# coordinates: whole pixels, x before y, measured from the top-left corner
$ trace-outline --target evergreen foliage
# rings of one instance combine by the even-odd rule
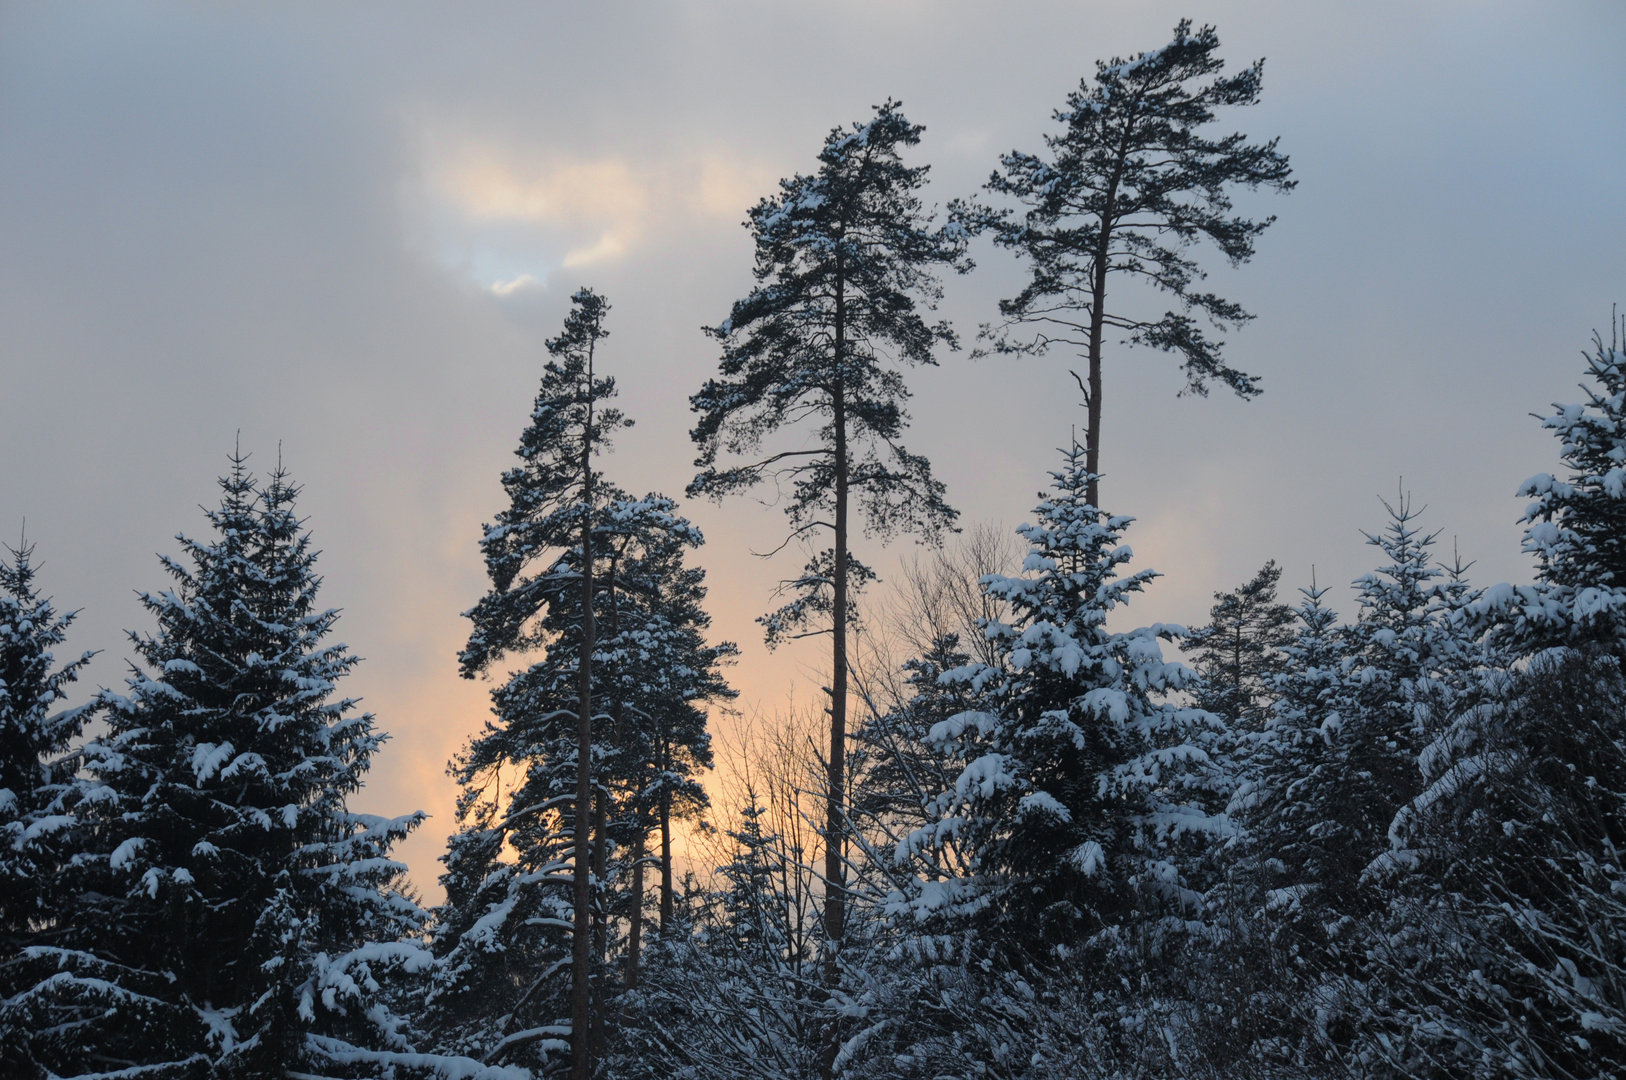
[[[426,1001],[430,1023],[447,1049],[547,1072],[565,1052],[581,1068],[578,947],[588,947],[590,1051],[601,1051],[611,990],[637,981],[643,940],[645,840],[659,830],[662,926],[671,918],[671,819],[706,805],[696,774],[711,764],[707,709],[734,696],[720,674],[736,648],[706,643],[704,571],[685,565],[685,554],[704,543],[700,532],[663,496],[631,497],[603,480],[590,461],[629,420],[603,403],[615,395],[615,381],[593,372],[593,348],[606,335],[604,298],[584,288],[576,294],[562,334],[553,339],[532,416],[516,451],[523,463],[503,475],[510,502],[481,540],[493,588],[468,614],[474,625],[461,659],[464,676],[493,671],[505,657],[526,660],[492,691],[494,718],[454,761],[449,771],[463,788],[442,882],[448,893],[434,929],[437,975]],[[579,810],[584,752],[592,780],[590,803]],[[591,699],[591,735],[584,744],[580,707]],[[612,969],[611,954],[622,955],[621,980]],[[584,904],[578,874],[591,880]]]
[[[72,790],[73,758],[62,758],[84,726],[86,709],[56,709],[94,654],[88,652],[57,667],[52,650],[65,642],[76,612],[58,614],[51,600],[37,593],[32,545],[25,543],[18,549],[7,548],[11,561],[0,560],[0,936],[0,954],[8,956],[37,935],[31,926],[51,921],[41,889],[51,869],[48,846],[53,835],[73,822],[65,800]]]
[[[905,839],[897,858],[923,861],[928,875],[914,891],[893,901],[922,915],[960,916],[987,927],[1022,928],[1003,943],[1017,953],[1043,957],[1055,946],[1078,945],[1118,926],[1138,907],[1190,913],[1196,901],[1185,872],[1191,856],[1229,829],[1222,813],[1229,778],[1215,755],[1224,729],[1219,717],[1160,698],[1193,685],[1190,669],[1162,658],[1159,641],[1176,639],[1179,629],[1160,625],[1113,632],[1105,619],[1157,575],[1149,569],[1117,577],[1132,555],[1119,541],[1131,519],[1110,517],[1088,503],[1084,450],[1071,447],[1035,522],[1019,530],[1031,546],[1023,577],[989,576],[983,587],[1012,605],[1013,619],[984,628],[1006,659],[999,668],[975,663],[943,673],[938,681],[966,686],[977,705],[933,726],[926,741],[963,764],[951,787],[933,794],[934,821]],[[947,876],[930,858],[950,841],[965,849],[971,873]]]
[[[29,1044],[31,1017],[23,999],[14,998],[37,969],[23,950],[49,946],[61,923],[62,903],[58,865],[63,855],[62,834],[76,822],[71,812],[75,759],[68,749],[84,728],[85,708],[56,709],[93,655],[89,652],[58,666],[52,651],[64,643],[76,613],[58,613],[50,599],[38,595],[32,545],[25,541],[0,563],[0,1070],[22,1079],[42,1075]]]
[[[1216,593],[1208,624],[1188,634],[1182,648],[1194,659],[1196,672],[1203,678],[1196,695],[1199,706],[1226,718],[1230,723],[1257,730],[1265,724],[1265,703],[1270,675],[1276,667],[1277,651],[1289,642],[1293,610],[1275,599],[1281,571],[1272,559],[1248,582],[1232,592]]]
[[[1217,31],[1181,20],[1168,44],[1157,50],[1097,63],[1093,86],[1087,77],[1053,116],[1063,130],[1045,137],[1049,155],[1013,151],[1005,155],[986,188],[1019,204],[1019,212],[961,205],[957,212],[971,227],[993,230],[995,243],[1018,254],[1030,265],[1029,281],[1015,297],[1000,302],[1001,323],[982,330],[996,352],[1043,355],[1056,345],[1077,350],[1087,364],[1087,465],[1092,475],[1100,473],[1103,336],[1108,330],[1125,334],[1127,342],[1175,354],[1186,377],[1185,392],[1206,395],[1210,382],[1219,382],[1244,399],[1259,394],[1258,379],[1226,364],[1221,341],[1208,337],[1193,313],[1223,332],[1253,318],[1238,304],[1198,288],[1205,274],[1187,249],[1209,240],[1233,267],[1251,259],[1256,239],[1274,219],[1254,220],[1234,214],[1230,193],[1236,186],[1291,191],[1289,159],[1276,150],[1277,140],[1251,144],[1240,133],[1212,139],[1200,134],[1220,108],[1258,103],[1263,60],[1234,75],[1223,76]],[[1128,306],[1108,301],[1109,286],[1127,277],[1174,297],[1181,309],[1153,318],[1137,317]]]
[[[754,206],[747,223],[755,240],[757,288],[734,305],[727,321],[706,331],[724,346],[719,377],[707,381],[690,400],[700,419],[691,433],[700,450],[689,494],[720,498],[767,481],[790,489],[786,507],[795,540],[827,528],[833,539],[788,586],[793,601],[765,620],[770,644],[786,635],[831,634],[830,736],[826,756],[825,864],[826,982],[835,986],[846,928],[847,760],[849,632],[857,588],[874,575],[852,554],[849,517],[854,499],[863,511],[868,532],[887,538],[903,531],[935,538],[956,519],[926,459],[902,447],[908,391],[899,368],[932,364],[936,345],[958,346],[947,322],[928,323],[922,313],[941,296],[936,267],[969,270],[965,230],[955,224],[935,228],[919,197],[928,168],[903,164],[901,151],[918,145],[923,127],[909,123],[897,102],[888,100],[868,122],[832,130],[821,149],[817,172],[781,180],[780,193]],[[766,436],[805,421],[814,425],[810,443],[719,467],[718,454],[758,455]],[[831,1076],[837,1037],[832,1026],[821,1074]]]
[[[1585,402],[1553,406],[1557,411],[1543,419],[1543,426],[1561,438],[1561,456],[1570,473],[1566,481],[1543,472],[1522,484],[1518,494],[1532,499],[1525,512],[1524,550],[1537,556],[1539,580],[1535,586],[1497,586],[1473,607],[1481,623],[1499,625],[1498,638],[1508,640],[1513,648],[1531,650],[1558,643],[1603,649],[1626,659],[1621,642],[1626,640],[1626,348],[1621,339],[1621,327],[1613,322],[1609,345],[1597,334],[1587,364],[1591,385],[1583,385]]]
[[[358,662],[345,646],[329,640],[338,612],[317,607],[316,554],[293,507],[299,491],[280,467],[259,487],[238,454],[222,483],[222,505],[207,513],[213,536],[201,542],[181,537],[184,559],[162,559],[174,586],[140,596],[158,626],[130,637],[142,664],[132,664],[126,693],[102,695],[107,732],[85,746],[75,806],[79,847],[71,860],[69,924],[54,947],[34,954],[59,970],[31,991],[27,1009],[60,1021],[33,1041],[40,1060],[60,1075],[124,1065],[148,1075],[260,1076],[287,1070],[379,1075],[395,1066],[424,1065],[409,1044],[407,1021],[389,1008],[390,983],[427,966],[430,955],[413,942],[425,915],[398,887],[404,866],[388,857],[390,848],[422,820],[421,813],[391,819],[355,813],[346,807],[385,737],[335,686]]]

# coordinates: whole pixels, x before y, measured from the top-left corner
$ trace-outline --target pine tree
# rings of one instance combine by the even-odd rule
[[[389,848],[422,820],[421,813],[390,819],[353,813],[346,807],[385,737],[351,699],[334,697],[337,682],[359,662],[344,645],[328,641],[338,612],[317,608],[316,554],[293,507],[299,491],[280,467],[261,490],[236,454],[217,510],[208,511],[212,540],[181,539],[185,560],[162,559],[174,587],[140,596],[158,628],[130,637],[143,664],[132,664],[127,693],[103,695],[107,732],[86,746],[78,812],[86,826],[85,847],[74,859],[84,891],[73,913],[65,989],[106,1000],[109,1007],[56,1047],[59,1073],[104,1062],[121,1050],[156,1076],[207,1070],[217,1076],[256,1076],[286,1069],[376,1071],[411,1059],[402,1019],[389,1011],[384,989],[399,972],[423,969],[429,956],[412,942],[425,916],[396,886],[405,866],[389,858]]]
[[[850,518],[854,498],[864,508],[868,529],[884,538],[905,530],[935,536],[955,520],[926,459],[901,447],[908,391],[897,368],[932,363],[936,344],[956,345],[947,323],[929,324],[920,313],[941,295],[933,267],[969,270],[962,228],[934,228],[918,197],[928,167],[903,165],[900,150],[918,145],[922,128],[907,121],[897,102],[887,101],[868,122],[832,131],[825,141],[816,174],[783,179],[778,196],[763,199],[750,213],[759,285],[710,334],[724,345],[719,378],[708,381],[690,401],[701,417],[692,434],[701,451],[690,492],[719,498],[768,480],[791,487],[787,509],[795,539],[828,528],[833,541],[790,586],[798,599],[768,622],[769,632],[818,633],[819,616],[827,618],[832,641],[831,710],[825,830],[826,935],[829,941],[828,979],[838,979],[838,954],[845,931],[846,746],[850,623],[856,578],[873,576],[851,553]],[[815,423],[810,447],[780,451],[724,468],[717,465],[719,451],[755,455],[768,434],[803,421]]]
[[[1561,457],[1571,473],[1566,481],[1541,473],[1521,485],[1518,495],[1533,498],[1525,512],[1524,550],[1537,556],[1539,581],[1533,586],[1496,585],[1473,607],[1481,625],[1500,624],[1495,636],[1513,648],[1530,651],[1554,645],[1600,648],[1626,659],[1626,654],[1626,553],[1626,346],[1621,339],[1621,328],[1612,321],[1611,342],[1606,346],[1598,334],[1587,363],[1592,385],[1583,385],[1586,402],[1553,406],[1558,411],[1542,419],[1543,426],[1555,432],[1562,442]]]
[[[572,1069],[573,1080],[587,1080],[590,1070],[592,837],[587,821],[592,801],[592,658],[595,637],[592,533],[598,475],[592,466],[593,456],[605,449],[610,434],[629,423],[617,409],[599,409],[599,403],[615,396],[615,382],[594,373],[596,344],[609,334],[604,324],[610,307],[603,297],[584,287],[575,293],[561,333],[546,343],[550,354],[532,414],[516,452],[523,464],[505,473],[502,480],[511,503],[485,531],[481,542],[493,588],[468,614],[475,626],[460,658],[463,674],[470,679],[510,652],[520,652],[544,644],[531,624],[568,578],[580,592],[577,666],[575,815],[573,819],[571,1011]],[[560,549],[577,552],[573,561],[555,558]]]
[[[57,613],[50,599],[38,595],[32,545],[25,540],[0,563],[0,1072],[23,1079],[44,1075],[28,1043],[31,1026],[26,995],[19,997],[49,965],[24,953],[29,948],[49,947],[56,935],[63,897],[57,894],[61,834],[75,823],[71,810],[75,761],[65,753],[84,727],[86,708],[55,709],[94,654],[88,652],[57,667],[52,650],[64,643],[76,613]]]
[[[544,374],[531,425],[521,438],[522,466],[504,475],[512,504],[486,532],[485,548],[494,588],[470,613],[475,628],[461,662],[470,677],[508,655],[542,654],[492,691],[494,720],[455,760],[450,771],[464,789],[458,809],[461,826],[444,859],[447,902],[437,915],[435,950],[441,962],[428,1000],[430,1020],[447,1049],[546,1071],[554,1054],[569,1048],[574,1067],[603,1047],[613,935],[626,926],[624,978],[636,981],[642,942],[644,846],[656,827],[662,835],[663,911],[671,907],[671,817],[705,801],[694,773],[710,764],[706,706],[733,696],[718,670],[736,649],[705,642],[704,572],[683,561],[704,539],[664,496],[629,497],[594,473],[586,490],[581,482],[585,444],[603,447],[607,433],[630,422],[596,403],[614,395],[614,381],[590,375],[591,345],[602,337],[603,300],[584,292]],[[584,1028],[576,995],[579,941],[587,943],[588,1010]],[[589,739],[584,744],[579,711],[583,701],[593,702]],[[593,777],[588,800],[579,793],[584,758]],[[585,904],[577,897],[580,866],[590,886]]]
[[[1015,214],[962,205],[958,212],[973,227],[993,229],[996,244],[1016,252],[1030,263],[1031,279],[1017,296],[1000,302],[1002,322],[982,332],[998,353],[1043,354],[1056,346],[1076,349],[1086,362],[1087,466],[1093,477],[1101,469],[1104,335],[1110,330],[1125,333],[1128,342],[1176,354],[1187,379],[1186,392],[1206,395],[1209,382],[1220,382],[1245,399],[1259,394],[1258,380],[1224,363],[1220,341],[1209,338],[1191,315],[1194,311],[1222,331],[1252,319],[1239,305],[1196,287],[1205,274],[1186,249],[1206,238],[1235,266],[1252,258],[1255,240],[1274,219],[1252,220],[1233,214],[1229,191],[1237,186],[1290,191],[1288,158],[1276,151],[1277,140],[1250,145],[1240,133],[1212,140],[1200,134],[1221,107],[1255,105],[1261,90],[1262,60],[1233,76],[1219,76],[1218,36],[1210,25],[1192,34],[1190,20],[1181,20],[1169,45],[1133,58],[1097,62],[1093,87],[1087,77],[1054,115],[1064,130],[1046,137],[1050,156],[1011,151],[988,182],[987,190],[1017,201],[1022,210]],[[1138,279],[1177,299],[1183,310],[1143,319],[1123,304],[1108,304],[1109,284],[1123,277]],[[1087,498],[1097,504],[1099,492],[1092,485]]]
[[[1291,640],[1292,609],[1275,599],[1281,570],[1272,559],[1248,582],[1234,591],[1213,594],[1216,602],[1210,610],[1210,622],[1188,635],[1182,647],[1193,658],[1202,683],[1197,695],[1198,705],[1227,719],[1233,724],[1259,731],[1265,723],[1269,674],[1276,668],[1277,651]]]

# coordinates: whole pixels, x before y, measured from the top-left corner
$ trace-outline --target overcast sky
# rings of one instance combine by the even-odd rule
[[[1517,483],[1555,466],[1556,444],[1527,414],[1576,395],[1583,348],[1625,295],[1626,5],[1598,3],[696,3],[0,4],[0,537],[15,543],[24,520],[58,604],[83,609],[71,646],[100,649],[88,684],[119,686],[128,652],[121,632],[149,627],[133,593],[165,583],[154,553],[176,551],[175,532],[199,533],[237,432],[262,471],[280,453],[299,481],[342,637],[366,659],[349,684],[393,735],[359,804],[370,810],[435,814],[404,852],[429,896],[452,811],[444,761],[484,721],[488,686],[457,679],[454,658],[485,580],[476,542],[525,419],[544,352],[575,287],[590,283],[614,303],[604,361],[636,423],[604,467],[623,487],[679,494],[692,474],[687,397],[716,366],[716,348],[697,328],[719,321],[752,284],[744,211],[786,174],[810,168],[825,133],[892,95],[927,132],[915,160],[932,164],[931,202],[974,192],[1003,150],[1037,148],[1051,113],[1098,59],[1161,46],[1180,16],[1215,24],[1232,67],[1266,56],[1263,104],[1222,118],[1226,129],[1280,138],[1300,185],[1291,196],[1243,199],[1249,212],[1279,214],[1251,265],[1211,280],[1259,316],[1229,344],[1230,362],[1264,378],[1258,401],[1175,399],[1181,379],[1164,355],[1113,350],[1106,363],[1103,502],[1132,516],[1136,561],[1166,574],[1136,606],[1142,619],[1201,622],[1212,591],[1236,585],[1273,556],[1294,589],[1315,573],[1351,617],[1347,582],[1374,564],[1358,530],[1377,529],[1401,478],[1484,584],[1530,576],[1519,546]],[[1021,523],[1081,412],[1064,360],[969,360],[962,352],[914,375],[912,448],[929,456],[966,522]],[[771,712],[815,684],[819,646],[767,655],[753,621],[800,555],[757,561],[784,528],[779,510],[742,500],[687,508],[706,533],[717,634],[741,642],[742,709]],[[969,338],[1020,278],[1007,256],[982,246],[974,275],[950,281],[943,310]],[[905,544],[861,552],[886,574]]]

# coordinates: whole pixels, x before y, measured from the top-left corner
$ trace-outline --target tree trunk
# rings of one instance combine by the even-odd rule
[[[638,985],[642,930],[642,911],[644,887],[644,877],[645,833],[642,818],[640,814],[633,839],[628,940],[628,953],[624,977],[626,988],[634,988]]]
[[[844,847],[845,833],[845,743],[848,688],[847,648],[848,570],[848,456],[844,375],[845,329],[844,269],[839,251],[837,255],[832,415],[835,486],[834,531],[832,674],[825,841],[825,951],[824,980],[828,989],[840,985],[840,952],[844,936],[846,909]],[[839,1044],[839,1027],[833,1020],[820,1060],[821,1076],[831,1077]]]
[[[593,501],[591,461],[592,427],[592,350],[590,344],[588,366],[588,407],[582,454],[584,519],[582,525],[582,640],[579,661],[579,697],[577,743],[577,781],[573,820],[573,922],[571,1018],[572,1052],[571,1080],[591,1080],[591,914],[590,905],[591,841],[589,823],[592,812],[592,783],[591,660],[595,642],[593,595],[592,513]]]
[[[1087,501],[1095,508],[1100,509],[1098,483],[1102,418],[1102,341],[1104,326],[1107,279],[1110,265],[1111,239],[1116,220],[1116,194],[1129,153],[1134,126],[1132,120],[1126,122],[1100,220],[1099,235],[1094,260],[1088,348],[1088,405],[1086,455],[1086,468],[1090,476],[1087,486]]]
[[[663,784],[660,803],[661,871],[660,929],[663,938],[672,930],[675,919],[675,904],[673,888],[673,871],[671,845],[671,796],[669,788]],[[670,747],[663,757],[669,757]]]
[[[1098,252],[1092,291],[1092,305],[1089,334],[1088,357],[1088,389],[1086,447],[1086,469],[1090,475],[1087,486],[1087,501],[1099,510],[1098,483],[1102,409],[1102,341],[1104,325],[1104,308],[1106,292],[1108,229],[1103,221],[1101,246]]]
[[[596,901],[601,901],[607,873],[608,838],[607,833],[609,791],[602,785],[595,785],[595,805],[593,858],[592,862]],[[608,570],[603,586],[609,604],[609,632],[613,641],[619,630],[619,623],[616,596],[618,553],[611,551]],[[594,927],[593,939],[596,959],[601,965],[607,953],[607,926],[608,916],[601,902],[596,902],[593,911]],[[613,724],[610,735],[612,743],[619,744],[621,710],[621,701],[617,698],[611,705]],[[610,682],[613,690],[616,681],[612,678]]]

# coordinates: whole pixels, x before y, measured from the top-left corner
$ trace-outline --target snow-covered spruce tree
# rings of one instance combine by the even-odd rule
[[[504,473],[502,482],[511,502],[484,531],[481,543],[493,589],[467,614],[475,626],[460,659],[463,676],[473,678],[510,653],[520,654],[545,644],[535,620],[571,581],[581,595],[575,608],[580,618],[577,675],[575,782],[571,826],[571,998],[570,1025],[572,1077],[585,1080],[590,1069],[591,949],[590,903],[591,833],[587,820],[592,800],[592,654],[595,637],[592,534],[598,475],[591,463],[613,432],[630,424],[619,411],[599,405],[616,394],[614,380],[594,374],[596,344],[606,336],[607,300],[588,288],[577,290],[560,334],[546,343],[550,354],[531,416],[516,452],[522,464]],[[562,558],[560,550],[578,552],[573,560]]]
[[[1453,680],[1447,677],[1460,655],[1440,597],[1447,573],[1435,561],[1430,550],[1438,534],[1420,532],[1409,494],[1402,494],[1395,504],[1384,503],[1391,520],[1381,534],[1366,534],[1367,542],[1381,551],[1388,563],[1354,581],[1361,613],[1348,632],[1351,649],[1351,693],[1335,737],[1347,755],[1333,792],[1323,793],[1335,813],[1332,841],[1341,856],[1335,864],[1322,865],[1320,886],[1352,915],[1366,906],[1355,898],[1356,880],[1371,860],[1389,850],[1388,832],[1396,812],[1420,791],[1419,755],[1440,731],[1454,706]]]
[[[708,381],[690,401],[700,418],[692,434],[701,451],[690,494],[720,498],[768,479],[788,485],[793,538],[828,528],[833,541],[792,586],[800,598],[770,623],[770,629],[827,612],[828,627],[794,626],[792,632],[831,633],[831,713],[826,812],[826,930],[830,943],[829,978],[838,978],[837,956],[845,930],[845,774],[852,577],[868,573],[850,551],[852,501],[863,507],[868,531],[886,537],[903,530],[937,536],[955,517],[925,459],[902,448],[907,392],[899,368],[932,363],[935,345],[956,343],[947,323],[929,324],[920,313],[940,296],[935,267],[969,270],[963,228],[935,228],[918,198],[928,167],[904,165],[900,151],[918,145],[923,128],[907,121],[898,102],[888,101],[866,122],[829,133],[815,174],[784,179],[778,196],[763,199],[750,213],[759,285],[710,334],[724,345],[719,377]],[[719,452],[755,456],[767,435],[803,421],[812,423],[812,442],[719,468]]]
[[[24,993],[56,966],[39,953],[24,955],[25,948],[49,948],[57,934],[63,900],[58,887],[59,833],[75,822],[70,812],[75,761],[64,754],[85,725],[86,709],[57,707],[92,656],[89,652],[58,666],[52,650],[64,643],[75,613],[58,613],[49,598],[38,595],[32,546],[25,541],[0,562],[0,1072],[23,1079],[44,1075],[28,1044],[31,1026]],[[47,1029],[60,1017],[45,1019]]]
[[[58,667],[52,650],[64,642],[76,612],[58,614],[50,599],[37,594],[32,545],[25,543],[18,549],[7,548],[11,561],[0,559],[0,956],[11,957],[20,947],[41,937],[38,927],[51,921],[51,913],[41,907],[41,890],[52,870],[47,846],[52,833],[71,823],[65,798],[72,793],[73,760],[60,760],[85,725],[86,708],[57,708],[93,654],[88,652]]]
[[[1497,585],[1473,606],[1480,625],[1497,625],[1496,639],[1510,648],[1526,652],[1556,645],[1605,649],[1626,660],[1626,543],[1626,342],[1621,341],[1626,318],[1613,322],[1609,345],[1595,334],[1593,352],[1586,358],[1591,384],[1583,386],[1587,401],[1559,406],[1541,422],[1561,438],[1561,457],[1570,472],[1566,480],[1542,473],[1523,483],[1517,494],[1533,498],[1525,512],[1524,550],[1537,556],[1538,582],[1531,586]]]
[[[102,1031],[128,1025],[126,1000],[142,1016],[144,995],[168,1005],[168,1015],[149,1013],[122,1062],[149,1075],[267,1076],[287,1070],[367,1076],[437,1064],[410,1052],[403,1019],[388,1009],[384,990],[398,971],[423,970],[430,956],[413,942],[425,915],[397,886],[405,866],[389,858],[389,848],[422,820],[419,813],[391,819],[350,812],[346,807],[385,737],[351,699],[335,698],[336,683],[358,663],[344,645],[328,640],[338,612],[317,608],[316,554],[293,507],[298,491],[280,467],[260,489],[236,454],[206,542],[181,537],[185,558],[162,560],[175,586],[140,596],[158,628],[131,638],[142,663],[132,665],[125,694],[104,694],[107,733],[86,745],[78,813],[88,828],[87,847],[75,856],[87,890],[75,908],[70,944],[102,960],[106,1013],[85,1019],[58,1047],[57,1073],[104,1069],[119,1060]],[[63,990],[93,993],[74,963]]]
[[[1238,835],[1215,855],[1224,880],[1208,893],[1213,920],[1222,930],[1211,947],[1210,960],[1231,969],[1234,983],[1218,1012],[1229,1021],[1224,1030],[1207,1030],[1204,1040],[1210,1062],[1230,1063],[1232,1072],[1258,1070],[1264,1075],[1314,1076],[1326,1074],[1325,1040],[1314,1024],[1316,1008],[1325,998],[1326,932],[1340,924],[1320,889],[1346,857],[1343,798],[1351,745],[1340,737],[1355,697],[1354,662],[1345,629],[1325,600],[1328,591],[1312,583],[1293,612],[1298,624],[1289,642],[1278,647],[1275,668],[1266,678],[1266,695],[1272,699],[1263,730],[1233,731],[1237,786],[1226,812],[1238,826]]]
[[[1017,253],[1030,264],[1031,278],[1019,294],[1000,303],[1002,322],[984,328],[982,336],[999,353],[1044,354],[1054,347],[1072,348],[1086,363],[1087,465],[1093,477],[1101,468],[1104,338],[1109,331],[1124,334],[1128,342],[1176,354],[1187,379],[1186,392],[1206,395],[1209,383],[1218,381],[1245,399],[1260,393],[1257,379],[1224,363],[1220,341],[1209,338],[1191,314],[1196,313],[1222,332],[1252,318],[1237,304],[1197,288],[1205,273],[1188,251],[1192,244],[1207,239],[1235,266],[1252,258],[1255,239],[1275,219],[1253,220],[1234,214],[1229,192],[1238,187],[1291,191],[1289,159],[1276,151],[1277,140],[1249,144],[1240,133],[1212,139],[1199,133],[1215,120],[1218,108],[1256,104],[1261,88],[1262,60],[1233,76],[1220,76],[1219,41],[1213,26],[1192,33],[1189,20],[1180,21],[1169,44],[1133,58],[1097,62],[1093,86],[1087,77],[1053,116],[1064,129],[1046,137],[1049,155],[1010,151],[986,188],[1018,203],[1018,213],[959,205],[957,215],[973,227],[992,229],[996,243]],[[1176,299],[1183,310],[1148,319],[1108,297],[1110,286],[1135,278]]]
[[[1021,576],[989,576],[982,584],[1014,609],[1011,622],[984,627],[1007,659],[1001,668],[976,663],[942,674],[939,681],[968,687],[978,705],[934,726],[928,741],[967,762],[951,789],[935,794],[936,821],[907,839],[898,856],[908,858],[955,838],[973,852],[974,872],[909,900],[914,909],[964,913],[1007,932],[1013,953],[1046,956],[1052,943],[1075,944],[1117,924],[1133,907],[1167,905],[1177,911],[1194,901],[1181,882],[1181,849],[1229,829],[1218,813],[1229,779],[1209,753],[1222,729],[1219,717],[1156,698],[1193,685],[1190,669],[1163,659],[1159,642],[1178,638],[1181,628],[1159,625],[1118,632],[1106,629],[1106,617],[1158,575],[1149,569],[1118,578],[1132,552],[1119,539],[1132,519],[1108,516],[1088,502],[1084,448],[1076,445],[1066,452],[1051,493],[1036,509],[1038,520],[1019,529],[1031,547]]]
[[[1270,724],[1246,761],[1244,782],[1231,808],[1246,830],[1236,867],[1243,877],[1236,894],[1239,907],[1251,899],[1255,912],[1238,911],[1238,925],[1252,929],[1281,972],[1278,988],[1257,1006],[1261,1052],[1311,1071],[1333,1068],[1362,1039],[1373,994],[1381,994],[1385,976],[1371,958],[1388,935],[1394,880],[1415,870],[1415,860],[1394,845],[1396,816],[1423,788],[1423,750],[1467,703],[1487,657],[1457,614],[1473,597],[1460,562],[1449,575],[1431,556],[1435,535],[1419,532],[1410,498],[1384,504],[1391,518],[1384,532],[1366,536],[1385,556],[1385,564],[1354,582],[1362,612],[1354,626],[1340,627],[1313,587],[1300,609],[1301,629],[1275,682],[1278,695]]]
[[[1421,759],[1428,786],[1398,815],[1391,833],[1410,873],[1384,875],[1387,912],[1371,939],[1362,1013],[1349,1053],[1373,1075],[1443,1078],[1524,1078],[1614,1076],[1626,1069],[1626,989],[1619,978],[1626,954],[1626,755],[1626,683],[1613,656],[1552,649],[1518,672],[1490,673],[1473,707],[1461,710]]]
[[[1107,629],[1106,618],[1157,575],[1150,569],[1119,578],[1132,553],[1119,540],[1130,519],[1108,516],[1089,503],[1085,450],[1074,445],[1032,523],[1020,529],[1031,547],[1021,576],[989,575],[982,586],[1011,605],[1012,619],[984,627],[1005,660],[996,667],[976,663],[941,674],[940,684],[965,687],[975,706],[934,725],[927,742],[964,765],[928,805],[934,820],[905,838],[894,857],[919,877],[889,900],[891,916],[944,943],[948,934],[975,932],[969,946],[996,976],[979,993],[1016,1007],[1024,993],[1110,994],[1118,1004],[1118,971],[1172,941],[1170,928],[1200,915],[1200,892],[1189,876],[1214,838],[1230,832],[1222,812],[1230,777],[1212,752],[1223,743],[1223,724],[1212,714],[1162,699],[1195,683],[1191,670],[1162,658],[1160,641],[1178,638],[1180,628],[1158,625],[1120,632]],[[895,1027],[874,1049],[927,1057],[971,1053],[978,1039],[929,1023],[929,1013],[918,1024],[892,1016]],[[1001,1075],[1034,1048],[1011,1018],[1027,1011],[1020,1006],[991,1018],[983,1065]],[[939,854],[952,846],[968,870],[955,873]],[[1053,966],[1066,969],[1053,983],[1047,973]]]
[[[1276,600],[1281,570],[1272,559],[1248,582],[1231,592],[1215,593],[1209,623],[1191,632],[1182,644],[1203,681],[1196,693],[1198,705],[1227,719],[1233,725],[1256,731],[1264,727],[1268,713],[1268,680],[1277,666],[1278,650],[1291,640],[1292,609]]]
[[[1323,878],[1327,822],[1335,808],[1322,800],[1335,796],[1330,774],[1342,770],[1344,744],[1338,737],[1353,695],[1349,649],[1336,612],[1323,602],[1328,590],[1311,584],[1294,612],[1298,624],[1291,640],[1280,647],[1276,669],[1268,678],[1268,690],[1274,697],[1263,733],[1247,736],[1241,756],[1241,779],[1228,812],[1246,828],[1244,860],[1265,888],[1281,890],[1281,902],[1312,888]]]

